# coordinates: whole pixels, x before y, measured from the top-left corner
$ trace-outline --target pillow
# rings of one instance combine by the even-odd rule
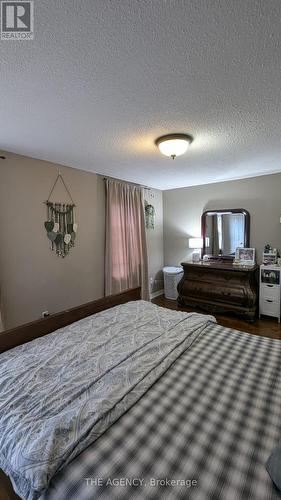
[[[266,463],[266,468],[272,480],[280,491],[281,491],[281,441],[273,450]]]

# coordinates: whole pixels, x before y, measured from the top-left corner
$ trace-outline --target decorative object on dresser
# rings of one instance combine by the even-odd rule
[[[250,215],[248,211],[242,208],[237,208],[235,209],[211,210],[203,212],[201,224],[202,226],[203,250],[203,256],[207,255],[213,259],[218,259],[229,260],[234,259],[236,248],[246,248],[250,246]]]
[[[269,244],[266,244],[263,253],[263,264],[268,265],[273,265],[277,263],[278,253],[277,249],[276,248],[272,248]]]
[[[198,307],[213,313],[234,313],[244,318],[249,321],[254,321],[257,313],[258,291],[258,266],[235,266],[232,262],[226,261],[214,261],[204,262],[202,261],[197,263],[183,262],[184,275],[178,286],[178,302],[180,306],[185,306]]]
[[[259,311],[259,316],[264,315],[270,316],[279,318],[277,319],[280,324],[280,311],[281,307],[280,300],[281,302],[280,291],[280,276],[281,268],[276,265],[260,265],[260,288]]]

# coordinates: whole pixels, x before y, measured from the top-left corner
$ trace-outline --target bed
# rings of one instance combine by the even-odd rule
[[[31,490],[22,498],[48,500],[78,499],[82,500],[98,498],[112,499],[177,498],[201,500],[234,499],[273,500],[280,497],[265,468],[266,460],[281,436],[281,341],[258,337],[219,326],[211,316],[173,311],[137,300],[95,315],[101,325],[122,323],[121,332],[129,325],[126,335],[122,336],[126,341],[117,352],[127,353],[114,364],[111,397],[113,405],[102,409],[100,429],[93,421],[94,433],[84,443],[83,448],[71,449],[64,464],[56,464],[48,480],[48,487],[38,492]],[[128,364],[127,352],[140,351],[141,355]],[[134,349],[126,347],[133,331]],[[31,470],[34,465],[29,461],[21,471]],[[103,358],[103,374],[107,374],[107,366]],[[125,370],[117,370],[116,365],[125,366]],[[72,332],[77,334],[76,326],[71,325]],[[115,338],[115,331],[106,338]],[[87,324],[94,318],[89,315]],[[150,335],[154,342],[147,341]],[[146,346],[145,353],[141,347]]]

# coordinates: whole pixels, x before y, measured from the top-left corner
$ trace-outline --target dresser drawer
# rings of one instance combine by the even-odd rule
[[[271,316],[279,317],[280,315],[280,301],[274,301],[271,299],[265,299],[261,298],[260,301],[260,314],[263,314]]]
[[[184,283],[184,293],[186,297],[191,297],[203,299],[213,301],[217,301],[221,302],[226,303],[230,302],[234,304],[242,305],[246,302],[247,298],[245,292],[244,286],[230,286],[227,282],[224,287],[219,281],[219,283],[214,280],[213,283],[207,281],[203,282],[189,280]]]
[[[280,301],[280,286],[276,285],[265,284],[261,284],[260,291],[260,295],[261,299],[270,299],[276,301]]]

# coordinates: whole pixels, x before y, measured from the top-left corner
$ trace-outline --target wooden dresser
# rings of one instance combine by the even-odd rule
[[[178,285],[178,302],[180,306],[195,306],[213,313],[226,313],[231,312],[243,317],[249,321],[254,321],[257,314],[258,296],[258,266],[244,267],[239,267],[234,265],[228,261],[211,261],[205,262],[201,261],[197,263],[189,262],[183,262],[184,275]]]

